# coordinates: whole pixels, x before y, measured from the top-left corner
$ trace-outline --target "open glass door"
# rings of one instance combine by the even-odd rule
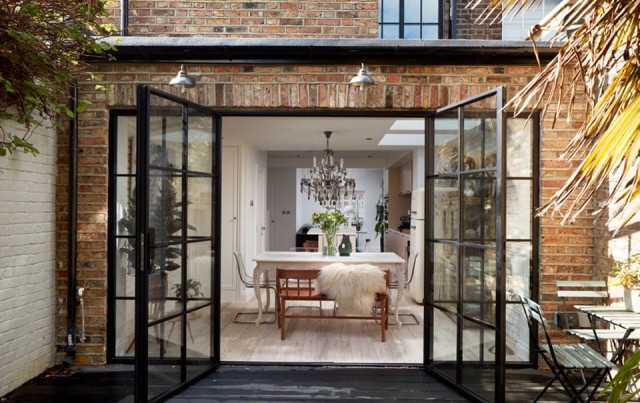
[[[498,402],[505,401],[507,367],[524,367],[532,365],[535,352],[530,349],[528,327],[521,308],[511,296],[511,292],[537,295],[537,243],[539,223],[534,213],[538,205],[538,153],[539,131],[536,114],[532,119],[508,117],[503,113],[504,88],[498,88],[438,110],[426,119],[426,201],[425,252],[425,366],[483,401]]]
[[[220,185],[219,178],[220,156],[220,118],[209,109],[145,86],[139,86],[137,90],[137,158],[136,245],[136,341],[136,401],[158,401],[219,364],[219,293]]]

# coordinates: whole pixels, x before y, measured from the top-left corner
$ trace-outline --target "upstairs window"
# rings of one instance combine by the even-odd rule
[[[379,37],[386,39],[438,39],[440,30],[441,0],[379,0],[379,7],[378,19],[379,31]]]
[[[514,40],[518,41],[527,39],[530,28],[541,21],[556,7],[561,3],[561,0],[542,0],[518,12],[511,10],[505,15],[502,22],[503,40]]]

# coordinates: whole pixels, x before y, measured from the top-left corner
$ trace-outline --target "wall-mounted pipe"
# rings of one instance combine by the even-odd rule
[[[128,19],[129,13],[128,0],[121,0],[121,4],[120,8],[121,8],[120,31],[121,36],[128,36],[128,24],[129,26]]]
[[[77,83],[72,83],[70,90],[70,96],[69,107],[75,116],[70,120],[69,133],[68,158],[69,163],[68,182],[68,237],[67,260],[67,323],[66,346],[66,354],[63,360],[63,364],[69,366],[73,361],[76,354],[76,347],[75,343],[76,331],[76,313],[77,253],[77,161],[78,135],[78,116],[77,103],[79,90],[78,89]]]

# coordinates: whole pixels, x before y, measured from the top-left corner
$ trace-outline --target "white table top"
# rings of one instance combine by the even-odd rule
[[[296,252],[273,251],[269,252],[264,252],[256,256],[253,261],[266,263],[277,262],[283,262],[334,263],[338,262],[359,264],[362,263],[376,263],[399,264],[404,264],[405,260],[393,252],[359,252],[353,253],[349,256],[325,256],[318,252]]]

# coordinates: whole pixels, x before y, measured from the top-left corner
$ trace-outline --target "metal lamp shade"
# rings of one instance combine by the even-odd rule
[[[195,77],[188,75],[184,66],[185,65],[181,65],[180,71],[178,73],[170,82],[169,84],[173,86],[183,86],[187,88],[191,88],[195,87]]]
[[[365,68],[363,63],[361,68],[356,76],[351,79],[350,84],[356,86],[362,90],[366,86],[371,86],[375,84],[375,82],[368,74]]]

